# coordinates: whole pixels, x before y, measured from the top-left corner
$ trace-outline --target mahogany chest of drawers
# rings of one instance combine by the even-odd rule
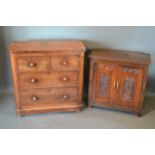
[[[108,50],[93,50],[90,56],[90,70],[89,93],[89,107],[94,107],[92,106],[101,107],[115,109],[135,113],[139,116],[141,115],[141,109],[143,101],[145,88],[147,80],[148,67],[151,61],[149,56],[151,55],[140,52],[116,51],[118,50]]]
[[[16,100],[16,112],[18,116],[41,113],[51,112],[80,111],[83,105],[82,103],[83,85],[83,77],[84,57],[85,47],[82,42],[78,41],[25,41],[21,42],[13,42],[11,45],[10,50],[12,70],[13,79],[14,87],[14,92]]]

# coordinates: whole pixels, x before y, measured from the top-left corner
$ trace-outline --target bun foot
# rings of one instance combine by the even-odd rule
[[[136,116],[141,117],[142,115],[142,113],[140,112],[136,114],[138,115]]]
[[[16,115],[18,118],[23,117],[23,115],[21,111],[16,111]]]
[[[83,110],[79,109],[77,110],[74,111],[76,112],[81,112]]]

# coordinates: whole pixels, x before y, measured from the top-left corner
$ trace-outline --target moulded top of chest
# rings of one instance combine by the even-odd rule
[[[47,51],[45,52],[62,51],[74,51],[72,52],[77,51],[82,51],[84,52],[86,48],[84,44],[82,43],[84,42],[73,40],[65,40],[57,41],[59,40],[56,40],[52,41],[17,41],[12,43],[10,47],[10,53],[14,53],[29,52],[40,52]]]
[[[120,50],[103,49],[94,49],[89,56],[89,57],[97,59],[109,61],[122,62],[137,64],[140,64],[147,65],[151,63],[151,59],[150,54],[145,53],[141,52],[126,51]]]

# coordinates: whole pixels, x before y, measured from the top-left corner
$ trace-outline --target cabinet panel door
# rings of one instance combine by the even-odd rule
[[[118,105],[128,107],[136,107],[138,104],[138,100],[140,93],[140,89],[142,78],[143,73],[141,68],[135,67],[122,66],[118,67],[118,73],[117,71],[118,79],[117,78],[119,86],[118,89],[118,101],[117,99]]]
[[[113,102],[114,98],[114,84],[116,76],[116,66],[112,64],[100,63],[96,63],[95,68],[94,84],[93,89],[94,93],[94,98],[95,104],[104,105],[110,106]]]

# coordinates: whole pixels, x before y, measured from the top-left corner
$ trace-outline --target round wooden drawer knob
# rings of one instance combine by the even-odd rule
[[[67,77],[63,77],[62,80],[64,81],[68,81],[68,78]]]
[[[67,95],[63,95],[63,99],[68,99],[70,97]]]
[[[31,81],[31,83],[36,83],[38,81],[34,78],[32,78]]]
[[[30,62],[29,65],[29,67],[35,67],[37,65],[33,62]]]
[[[38,99],[38,97],[34,96],[32,97],[32,101],[37,101]]]
[[[62,64],[65,66],[68,64],[67,61],[63,61]]]

